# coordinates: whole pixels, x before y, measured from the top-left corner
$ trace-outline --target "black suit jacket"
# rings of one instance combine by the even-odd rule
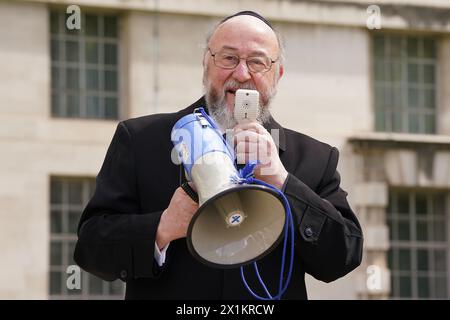
[[[188,251],[185,238],[171,242],[167,252],[166,261],[161,269],[154,260],[155,237],[161,214],[166,209],[173,194],[182,179],[179,168],[171,160],[172,143],[170,139],[172,127],[178,119],[192,112],[196,107],[205,106],[204,98],[195,103],[178,113],[152,115],[128,120],[119,123],[96,181],[96,190],[84,211],[80,220],[74,258],[81,268],[105,280],[111,281],[119,278],[126,282],[126,299],[251,299],[241,280],[239,269],[224,270],[207,267],[196,260]],[[272,118],[265,129],[279,129],[279,148],[281,160],[289,174],[284,189],[294,215],[296,227],[294,269],[291,282],[283,298],[290,299],[307,299],[304,278],[305,271],[320,280],[328,282],[343,276],[359,265],[361,261],[363,240],[361,228],[346,199],[347,193],[340,188],[340,176],[336,170],[339,150],[302,134],[281,127]],[[272,295],[277,293],[281,260],[282,242],[275,250],[258,262],[261,275]],[[247,281],[256,292],[263,296],[252,267],[248,266],[246,270]]]

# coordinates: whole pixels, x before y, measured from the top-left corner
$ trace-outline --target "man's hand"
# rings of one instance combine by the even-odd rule
[[[161,217],[156,236],[156,245],[161,249],[173,240],[186,237],[188,227],[191,220],[198,208],[198,204],[189,197],[181,187],[178,187],[175,191],[168,207],[163,213]]]
[[[288,173],[284,167],[279,157],[277,147],[268,131],[261,125],[255,122],[243,124],[237,125],[234,129],[234,142],[238,164],[244,164],[249,161],[254,160],[259,160],[260,163],[255,167],[255,177],[272,185],[280,189],[281,189],[288,175]]]

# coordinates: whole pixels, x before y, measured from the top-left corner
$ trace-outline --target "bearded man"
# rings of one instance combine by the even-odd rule
[[[191,199],[180,186],[184,178],[183,170],[171,161],[171,131],[176,121],[200,107],[205,107],[223,133],[232,130],[237,158],[244,162],[250,160],[261,160],[255,170],[255,177],[280,189],[286,196],[293,212],[295,228],[295,251],[292,277],[283,299],[307,299],[304,277],[306,272],[317,279],[329,282],[345,275],[361,263],[363,238],[361,227],[346,199],[347,193],[340,188],[340,174],[336,171],[338,160],[337,149],[300,133],[284,128],[273,119],[270,112],[270,103],[276,92],[278,81],[283,75],[283,48],[279,36],[269,21],[253,11],[244,11],[225,18],[217,24],[207,39],[203,59],[205,96],[188,107],[174,114],[156,114],[124,121],[119,123],[96,182],[96,189],[80,220],[74,259],[83,269],[105,280],[111,281],[118,278],[126,282],[126,299],[253,299],[241,280],[240,269],[220,269],[207,266],[196,260],[189,252],[185,238],[189,224],[199,205]],[[260,109],[257,121],[238,125],[233,116],[235,93],[240,88],[257,90],[260,95]],[[260,272],[269,292],[277,292],[282,251],[281,244],[258,262]],[[246,279],[251,288],[261,288],[257,278],[250,272]],[[250,152],[263,146],[267,152]],[[272,131],[277,131],[277,139],[272,139]]]

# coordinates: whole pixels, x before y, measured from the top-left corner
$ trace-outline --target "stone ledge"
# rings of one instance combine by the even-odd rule
[[[365,133],[357,133],[348,138],[348,141],[352,144],[359,146],[377,146],[398,148],[407,147],[435,146],[439,149],[450,149],[450,135],[413,134],[405,133],[377,132],[369,132]]]

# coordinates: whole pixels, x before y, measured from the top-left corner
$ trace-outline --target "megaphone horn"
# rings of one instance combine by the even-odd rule
[[[279,194],[273,190],[264,186],[249,184],[238,184],[239,174],[234,164],[234,150],[230,148],[210,118],[205,114],[195,111],[193,113],[183,117],[177,121],[172,130],[172,140],[176,152],[183,164],[187,178],[195,184],[199,200],[199,208],[193,217],[188,228],[187,237],[187,245],[192,255],[206,265],[221,268],[233,268],[248,264],[261,258],[271,252],[278,244],[281,239],[286,217],[283,201]]]

